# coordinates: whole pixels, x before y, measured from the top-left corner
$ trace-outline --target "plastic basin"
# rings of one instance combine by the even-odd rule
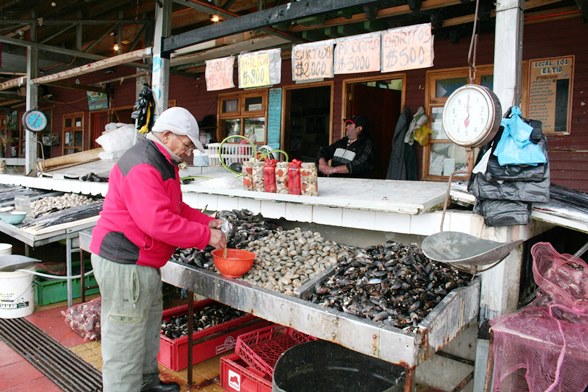
[[[225,249],[217,249],[211,252],[213,257],[213,261],[217,269],[221,275],[233,278],[239,278],[249,271],[253,265],[256,255],[255,253],[241,249],[235,249],[227,248],[226,258],[222,256]]]
[[[6,223],[8,224],[17,225],[23,222],[27,214],[26,212],[16,211],[11,211],[9,212],[4,212],[0,213],[0,219]]]

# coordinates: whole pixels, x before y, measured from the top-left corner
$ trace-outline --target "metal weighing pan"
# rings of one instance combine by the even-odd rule
[[[4,255],[0,257],[0,272],[13,272],[19,269],[27,268],[32,266],[36,263],[42,261],[37,259],[26,256],[18,255]]]
[[[482,272],[493,267],[509,255],[511,251],[524,241],[519,240],[506,243],[481,239],[465,233],[452,231],[443,231],[438,233],[430,235],[424,239],[421,246],[424,254],[432,260],[447,263],[461,270],[474,274],[478,272]],[[478,268],[489,266],[483,270]]]

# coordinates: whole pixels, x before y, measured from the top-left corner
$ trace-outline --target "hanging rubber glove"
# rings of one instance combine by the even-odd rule
[[[153,118],[152,114],[153,108],[155,103],[153,98],[152,91],[149,85],[145,83],[139,95],[139,97],[135,104],[133,112],[130,117],[136,120],[136,129],[141,133],[147,133],[151,130],[153,123]]]

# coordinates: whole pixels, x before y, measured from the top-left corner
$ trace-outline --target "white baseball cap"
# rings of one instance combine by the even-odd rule
[[[204,153],[205,151],[199,139],[199,127],[195,118],[187,109],[180,107],[173,107],[167,109],[161,113],[154,123],[152,130],[154,132],[161,132],[170,131],[177,135],[187,135],[194,145],[200,152]]]

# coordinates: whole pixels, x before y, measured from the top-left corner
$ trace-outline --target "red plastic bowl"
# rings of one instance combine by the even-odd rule
[[[227,248],[227,256],[225,259],[223,256],[224,249],[216,249],[210,253],[212,253],[214,263],[221,275],[233,278],[239,278],[249,271],[253,265],[256,255],[255,253],[241,249],[235,249]]]

